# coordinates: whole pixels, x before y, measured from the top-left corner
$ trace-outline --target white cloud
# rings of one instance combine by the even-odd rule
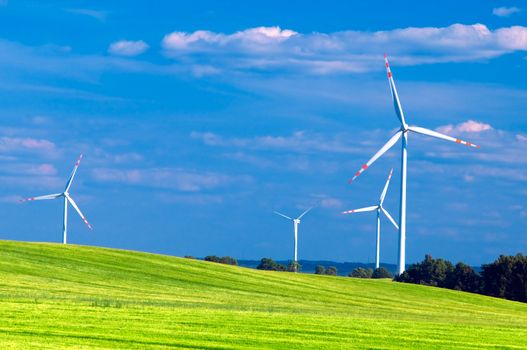
[[[141,54],[145,52],[149,47],[143,40],[135,41],[121,40],[111,44],[108,49],[108,52],[114,55],[127,56],[136,56]]]
[[[198,194],[194,193],[190,194],[179,194],[161,193],[156,195],[155,196],[161,201],[167,203],[177,203],[195,205],[220,204],[224,202],[224,198],[222,196],[216,195]]]
[[[485,123],[479,122],[472,120],[467,121],[456,125],[450,124],[443,126],[438,127],[436,130],[442,133],[448,134],[452,132],[473,133],[479,133],[485,131],[492,130],[491,125]]]
[[[1,173],[8,174],[27,175],[48,176],[52,176],[57,174],[57,169],[53,165],[45,163],[41,164],[32,164],[18,163],[14,164],[10,163],[8,165],[4,164],[2,168]]]
[[[358,153],[359,149],[356,142],[352,147],[349,135],[337,134],[329,138],[321,134],[307,133],[304,131],[297,131],[288,136],[283,136],[267,135],[244,138],[236,137],[228,138],[209,132],[197,132],[193,131],[190,136],[195,139],[201,140],[205,145],[212,146],[241,148],[245,148],[257,150],[285,150],[304,153],[315,151],[341,153]]]
[[[0,137],[0,152],[12,152],[31,151],[42,152],[46,153],[55,151],[56,147],[54,143],[48,140],[44,139],[38,139],[26,137],[27,138],[13,137]]]
[[[95,10],[91,9],[75,8],[71,8],[73,9],[65,9],[64,11],[75,14],[87,16],[96,19],[100,21],[104,21],[106,19],[107,13],[104,11]]]
[[[463,178],[465,182],[473,182],[475,178],[475,176],[473,175],[466,174]]]
[[[164,74],[191,74],[197,77],[231,72],[272,70],[286,73],[320,75],[343,73],[359,73],[383,69],[382,54],[389,46],[389,55],[397,65],[414,65],[438,63],[486,60],[515,51],[527,51],[527,27],[519,26],[499,28],[492,31],[483,24],[466,25],[454,24],[447,27],[406,28],[375,32],[359,31],[345,31],[330,33],[298,33],[292,30],[275,27],[257,27],[229,34],[201,30],[192,33],[176,32],[165,35],[162,44],[166,55],[174,60],[174,64],[157,64],[142,60],[130,60],[125,57],[138,55],[148,50],[148,44],[143,41],[118,41],[109,46],[108,51],[112,55],[80,55],[66,48],[52,49],[48,45],[32,47],[0,39],[0,52],[8,53],[0,56],[0,64],[7,69],[26,72],[36,72],[57,76],[65,76],[94,82],[104,71],[121,71],[135,73]]]
[[[509,28],[503,28],[496,30],[497,46],[505,50],[510,51],[527,51],[527,27],[519,26],[514,26]]]
[[[343,207],[343,204],[341,200],[340,199],[327,197],[328,198],[322,198],[319,203],[320,207],[324,208],[333,209],[339,209]]]
[[[507,17],[515,13],[517,13],[521,11],[519,8],[515,7],[497,7],[499,8],[494,8],[492,11],[493,15],[501,17]]]
[[[231,34],[216,33],[204,30],[199,30],[192,33],[180,32],[176,31],[166,35],[163,39],[162,44],[169,54],[177,55],[177,51],[206,51],[212,47],[207,48],[207,46],[216,46],[239,45],[246,49],[257,49],[266,46],[282,42],[297,34],[297,33],[291,30],[283,30],[277,26],[275,27],[258,27],[249,29]]]
[[[171,189],[187,192],[195,192],[213,189],[235,183],[247,183],[251,182],[251,178],[246,176],[232,176],[223,174],[208,172],[199,172],[195,171],[171,168],[130,169],[98,168],[92,171],[92,175],[95,180],[103,182],[114,182],[123,183],[131,185],[139,185],[147,187]]]
[[[399,65],[411,65],[444,62],[472,61],[491,58],[515,51],[527,51],[527,27],[519,26],[507,27],[491,30],[483,24],[466,25],[462,24],[454,24],[447,27],[413,27],[374,32],[358,31],[345,31],[330,33],[310,33],[302,34],[291,30],[278,27],[257,27],[230,34],[199,30],[191,33],[175,32],[166,35],[161,43],[167,56],[185,62],[198,63],[218,68],[227,68],[235,70],[252,69],[287,69],[295,71],[305,71],[314,74],[326,74],[338,72],[363,72],[378,68],[383,52],[389,47],[389,55],[394,57]]]

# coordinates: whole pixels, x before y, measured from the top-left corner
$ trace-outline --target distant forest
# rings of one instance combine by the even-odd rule
[[[506,256],[502,255],[492,263],[482,265],[479,270],[461,262],[455,265],[448,260],[440,259],[435,259],[430,255],[426,255],[423,261],[410,265],[403,274],[394,277],[394,281],[432,286],[470,292],[522,302],[527,302],[527,257],[520,253],[514,256]],[[377,269],[373,269],[371,264],[349,263],[339,263],[327,261],[301,261],[295,264],[290,261],[286,262],[278,262],[268,258],[263,258],[259,261],[247,260],[238,261],[234,258],[227,256],[222,257],[212,256],[206,256],[204,260],[213,262],[236,265],[264,270],[308,272],[317,274],[330,275],[344,274],[350,277],[363,278],[391,278],[396,265],[384,265]]]

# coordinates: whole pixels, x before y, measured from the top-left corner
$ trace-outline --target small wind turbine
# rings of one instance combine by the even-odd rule
[[[91,231],[92,227],[86,219],[73,199],[70,195],[69,192],[72,182],[78,168],[83,155],[81,154],[78,159],[68,180],[65,187],[64,191],[61,193],[47,195],[36,197],[32,197],[20,200],[23,202],[27,201],[44,200],[49,200],[56,199],[62,197],[64,198],[64,207],[63,230],[63,244],[67,244],[67,220],[68,202],[70,203],[80,216]]]
[[[274,213],[287,219],[292,221],[294,226],[294,268],[296,273],[297,263],[297,258],[298,238],[298,225],[299,225],[301,221],[300,219],[310,211],[313,207],[310,207],[310,208],[304,211],[301,215],[294,219],[288,216],[283,214],[276,211],[274,211]]]
[[[388,141],[368,162],[363,165],[351,180],[349,180],[350,184],[354,180],[364,171],[369,167],[380,157],[386,152],[402,137],[401,162],[401,188],[400,201],[399,238],[398,267],[397,274],[399,275],[403,273],[405,269],[405,251],[406,229],[406,193],[407,171],[407,142],[409,131],[419,134],[425,135],[461,144],[472,147],[478,148],[480,147],[469,142],[445,135],[435,131],[416,126],[409,126],[405,121],[404,115],[393,78],[386,55],[384,56],[385,64],[396,115],[401,125],[400,128]]]
[[[383,203],[388,189],[390,180],[393,172],[393,167],[390,171],[389,175],[383,190],[380,197],[379,202],[377,205],[342,212],[342,214],[350,214],[358,212],[362,212],[377,211],[377,225],[376,248],[376,255],[375,266],[377,270],[380,265],[380,214],[381,212],[389,219],[396,229],[399,229],[399,227],[387,210],[383,207]]]

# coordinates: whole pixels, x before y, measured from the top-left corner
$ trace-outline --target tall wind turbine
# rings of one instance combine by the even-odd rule
[[[59,198],[64,197],[64,209],[63,226],[63,244],[67,244],[67,222],[68,206],[68,202],[70,203],[80,216],[91,231],[92,227],[80,210],[79,208],[69,193],[70,188],[75,175],[78,168],[83,155],[81,154],[78,159],[68,180],[65,187],[64,192],[60,193],[53,194],[36,197],[32,197],[21,200],[21,202],[29,201],[42,200],[50,200]]]
[[[399,229],[399,227],[387,210],[383,207],[383,203],[388,189],[391,177],[393,172],[393,167],[390,171],[389,175],[383,190],[380,197],[377,205],[342,212],[342,214],[350,214],[358,212],[362,212],[377,211],[377,224],[376,247],[376,255],[375,266],[377,270],[380,266],[380,214],[381,212],[389,219],[396,229]]]
[[[406,193],[407,171],[407,144],[409,131],[414,133],[421,134],[461,144],[472,147],[478,148],[480,147],[469,142],[445,135],[435,131],[421,127],[415,126],[410,126],[406,123],[404,115],[393,78],[386,55],[385,54],[384,58],[393,101],[396,114],[400,123],[400,130],[395,133],[389,140],[367,163],[363,165],[351,180],[349,180],[350,184],[354,180],[364,171],[369,167],[380,157],[386,152],[402,137],[401,162],[401,182],[399,232],[398,274],[404,273],[405,268],[405,251],[406,229]]]
[[[296,218],[294,219],[288,216],[283,214],[276,211],[274,211],[274,213],[287,219],[293,222],[294,228],[294,268],[296,273],[297,264],[297,260],[298,236],[298,225],[299,225],[301,221],[300,219],[310,211],[313,207],[310,207],[310,208],[306,210],[300,215]]]

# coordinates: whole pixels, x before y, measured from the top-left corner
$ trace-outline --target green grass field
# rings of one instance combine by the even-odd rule
[[[341,277],[259,271],[173,257],[117,250],[69,245],[26,243],[0,241],[0,349],[164,349],[168,348],[193,349],[434,349],[527,349],[527,305],[483,296],[422,286],[396,283],[386,280],[364,280]]]

